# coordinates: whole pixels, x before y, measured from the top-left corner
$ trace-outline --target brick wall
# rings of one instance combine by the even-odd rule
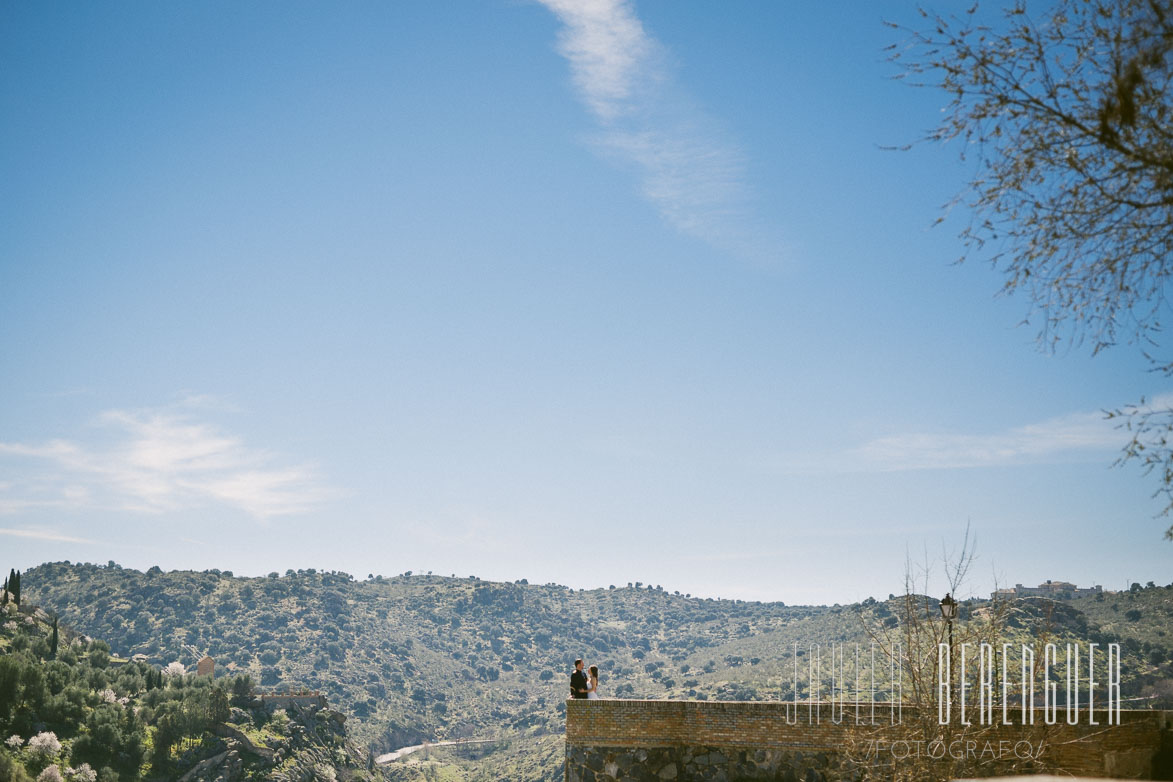
[[[716,702],[615,700],[568,700],[566,733],[568,778],[572,766],[582,767],[576,779],[616,779],[591,766],[607,767],[594,754],[629,757],[627,750],[657,748],[695,748],[707,754],[714,748],[734,750],[729,756],[742,758],[764,750],[772,757],[787,757],[797,751],[800,758],[841,752],[850,743],[856,753],[871,751],[887,763],[917,752],[971,753],[972,758],[987,752],[992,759],[1021,760],[1023,753],[1031,753],[1038,761],[1037,767],[1068,774],[1146,778],[1162,773],[1160,753],[1172,750],[1173,712],[1121,711],[1121,725],[1089,725],[1086,712],[1080,713],[1080,724],[1044,726],[1041,709],[1036,714],[1036,725],[975,726],[968,735],[944,735],[950,746],[932,744],[936,731],[926,736],[922,729],[934,721],[920,721],[915,710],[905,706],[900,715],[901,725],[893,726],[888,704],[875,704],[875,724],[871,724],[872,704],[860,704],[859,714],[865,724],[856,724],[856,707],[848,703],[839,721],[832,721],[830,704],[823,704],[814,723],[803,704],[796,711],[779,702]],[[1010,768],[1010,763],[990,762],[991,770]],[[1107,715],[1098,712],[1095,719],[1104,724]],[[1012,710],[1012,721],[1021,716]],[[825,779],[835,776],[822,770]],[[922,737],[918,745],[913,736]]]

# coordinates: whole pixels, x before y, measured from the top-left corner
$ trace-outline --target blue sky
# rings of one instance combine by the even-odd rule
[[[463,3],[11,3],[0,6],[0,444],[0,557],[7,568],[63,559],[255,574],[307,567],[389,575],[409,570],[591,587],[640,581],[695,595],[838,603],[901,591],[906,558],[935,560],[972,525],[979,555],[965,592],[1053,578],[1112,587],[1168,578],[1171,553],[1150,481],[1131,468],[1109,469],[1124,440],[1099,411],[1170,391],[1131,350],[1038,352],[1025,300],[997,298],[1001,277],[980,261],[956,266],[964,208],[929,228],[972,171],[955,146],[885,150],[914,140],[938,118],[944,96],[898,83],[882,49],[901,38],[882,21],[916,22],[914,5],[483,0]]]

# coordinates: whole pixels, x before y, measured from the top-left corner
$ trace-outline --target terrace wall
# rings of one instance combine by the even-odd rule
[[[831,720],[831,704],[822,704],[814,716],[802,704],[796,712],[784,703],[615,700],[568,700],[565,778],[568,782],[609,782],[613,780],[837,780],[857,777],[860,767],[848,761],[844,748],[852,746],[852,761],[870,760],[878,764],[899,764],[920,753],[967,753],[992,774],[1005,773],[1029,760],[1035,770],[1096,777],[1168,779],[1173,748],[1173,712],[1123,711],[1120,725],[1106,725],[1106,713],[1096,712],[1097,725],[1088,724],[1087,711],[1080,713],[1079,725],[1044,725],[1040,709],[1034,725],[975,726],[976,732],[963,738],[952,737],[950,746],[912,738],[923,735],[916,712],[908,707],[893,715],[888,704],[875,704],[875,725],[870,702],[859,706],[861,724],[856,723],[856,705],[848,703],[838,720]]]

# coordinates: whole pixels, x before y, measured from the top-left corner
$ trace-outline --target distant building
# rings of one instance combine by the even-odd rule
[[[1068,599],[1079,596],[1102,593],[1102,586],[1096,585],[1089,588],[1079,588],[1074,583],[1049,580],[1035,587],[1027,587],[1021,584],[1017,584],[1012,588],[998,589],[991,593],[991,599],[1034,596],[1047,597],[1055,599]]]
[[[214,660],[209,656],[205,656],[197,662],[197,676],[214,676]]]

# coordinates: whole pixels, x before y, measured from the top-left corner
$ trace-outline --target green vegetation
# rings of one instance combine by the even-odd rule
[[[1088,624],[1104,636],[1120,642],[1136,659],[1131,691],[1139,700],[1139,707],[1173,708],[1173,637],[1169,632],[1173,627],[1173,586],[1158,587],[1150,581],[1146,587],[1135,583],[1130,590],[1100,598],[1096,596],[1082,596],[1069,602],[1070,607],[1085,617]]]
[[[116,782],[139,779],[176,779],[194,770],[194,779],[211,779],[223,769],[231,768],[237,780],[272,779],[274,774],[322,766],[333,771],[334,779],[370,779],[365,758],[346,742],[341,716],[314,708],[296,712],[294,721],[283,711],[273,718],[256,698],[248,676],[217,680],[182,673],[166,677],[156,666],[112,657],[107,644],[71,633],[41,609],[18,609],[14,602],[0,610],[0,779],[87,782]]]
[[[631,697],[729,697],[731,678],[738,693],[764,698],[742,681],[751,663],[777,657],[777,649],[742,654],[741,648],[767,649],[790,637],[805,641],[843,639],[859,634],[852,615],[844,610],[696,599],[648,587],[578,592],[556,585],[505,584],[428,575],[375,578],[360,582],[343,573],[293,572],[261,578],[237,578],[228,573],[161,572],[59,563],[35,567],[26,577],[30,599],[59,610],[64,620],[86,632],[109,638],[121,656],[144,654],[156,666],[177,660],[190,667],[205,653],[216,659],[218,672],[250,675],[263,689],[304,688],[323,691],[334,705],[355,718],[354,733],[382,752],[428,740],[509,736],[522,738],[561,732],[570,662],[579,655],[603,668],[603,694]],[[821,617],[838,617],[831,633]],[[690,677],[679,673],[682,664],[689,664]]]
[[[5,580],[0,591],[0,606],[6,606],[10,600],[19,607],[21,598],[20,577],[20,573],[13,569]]]
[[[347,715],[347,734],[377,754],[428,741],[493,738],[498,743],[433,751],[429,759],[414,755],[387,767],[393,778],[560,779],[560,745],[571,664],[576,656],[600,666],[603,697],[729,700],[763,700],[789,696],[794,644],[868,643],[868,628],[898,628],[901,599],[869,600],[854,606],[813,607],[695,598],[645,586],[578,591],[551,584],[492,583],[473,578],[408,575],[357,581],[345,573],[306,571],[242,579],[225,572],[141,572],[112,566],[54,563],[24,573],[26,600],[59,611],[64,626],[107,639],[121,660],[143,654],[152,670],[176,662],[192,667],[206,652],[216,660],[217,683],[246,676],[262,690],[303,689],[323,691],[333,708]],[[1173,605],[1173,589],[1154,587],[1061,603],[1034,597],[1012,601],[1006,616],[1008,632],[1027,638],[1046,637],[1057,642],[1119,640],[1126,646],[1124,693],[1132,706],[1168,705],[1173,697],[1173,642],[1164,634]],[[963,603],[960,623],[981,615],[988,602]]]
[[[9,765],[20,765],[34,777],[49,766],[66,764],[100,770],[101,778],[136,778],[145,755],[147,724],[130,703],[131,697],[147,692],[148,665],[111,666],[108,646],[100,641],[87,641],[74,635],[54,653],[53,640],[58,631],[54,622],[42,612],[21,614],[13,601],[0,611],[0,637],[4,654],[0,658],[0,735],[6,740],[0,754],[7,754]]]

